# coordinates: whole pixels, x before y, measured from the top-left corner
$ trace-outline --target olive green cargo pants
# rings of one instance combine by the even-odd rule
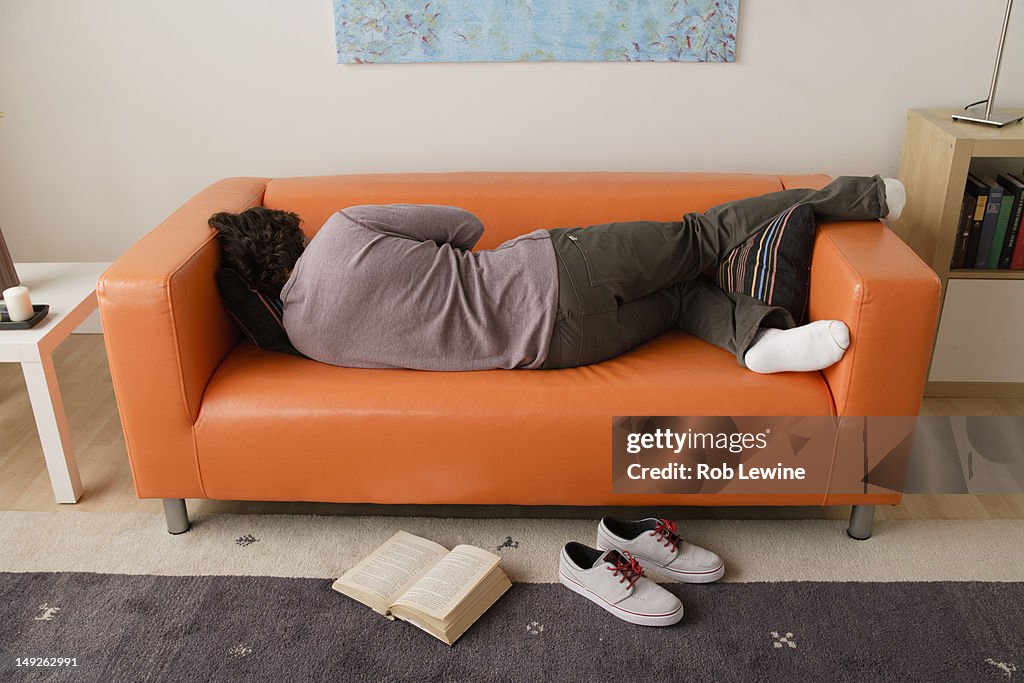
[[[689,213],[676,222],[636,221],[549,230],[558,265],[559,303],[549,353],[541,369],[565,368],[590,364],[613,358],[671,329],[679,328],[736,355],[738,363],[745,367],[743,358],[759,327],[791,328],[796,324],[789,312],[745,295],[725,292],[702,273],[718,265],[731,251],[767,225],[776,215],[799,204],[812,204],[817,221],[875,220],[888,214],[883,181],[878,175],[870,177],[841,176],[821,190],[793,189],[724,203],[702,213]]]

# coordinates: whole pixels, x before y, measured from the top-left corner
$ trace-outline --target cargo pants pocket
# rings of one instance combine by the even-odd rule
[[[641,271],[641,265],[638,256],[621,236],[599,226],[595,228],[586,228],[567,236],[579,251],[586,268],[589,282],[592,286],[633,281]]]

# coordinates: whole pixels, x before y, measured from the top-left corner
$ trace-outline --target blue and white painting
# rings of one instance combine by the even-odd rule
[[[735,58],[738,0],[334,0],[334,10],[338,63],[455,62],[562,61],[660,61],[733,62]]]

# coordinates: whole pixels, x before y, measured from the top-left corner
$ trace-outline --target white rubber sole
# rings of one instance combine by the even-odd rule
[[[684,611],[681,603],[675,612],[657,615],[646,615],[629,611],[610,603],[600,596],[581,584],[568,577],[560,569],[558,578],[562,584],[574,592],[593,602],[618,618],[637,625],[661,627],[676,624],[682,619]]]
[[[645,569],[650,568],[664,576],[670,577],[684,583],[697,584],[716,582],[724,576],[725,570],[724,562],[716,569],[707,571],[697,572],[689,572],[676,570],[666,567],[646,558],[635,556],[640,560]],[[605,552],[613,548],[606,547],[603,543],[598,542],[595,547]]]

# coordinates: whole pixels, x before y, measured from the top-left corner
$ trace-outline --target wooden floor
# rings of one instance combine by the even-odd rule
[[[0,510],[161,511],[161,501],[136,499],[101,335],[73,334],[56,352],[55,360],[65,406],[86,492],[77,505],[59,505],[54,502],[20,367],[9,363],[0,364]],[[223,501],[189,501],[190,512],[353,514],[413,514],[480,517],[523,516],[589,517],[600,513],[597,509],[470,506],[392,506],[291,503],[258,503]],[[907,495],[900,506],[878,508],[878,519],[956,518],[1003,518],[1024,519],[1024,494],[944,495]],[[673,510],[679,518],[845,518],[850,508],[781,507],[777,508],[694,508]],[[929,415],[1024,415],[1024,399],[974,399],[926,398],[921,414]]]

